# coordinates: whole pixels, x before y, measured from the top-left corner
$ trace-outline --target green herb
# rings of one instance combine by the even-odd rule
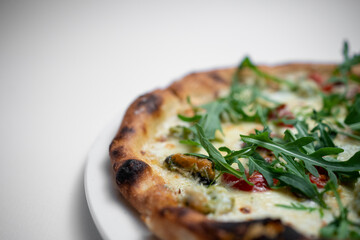
[[[258,135],[251,135],[249,136],[241,135],[242,140],[245,142],[254,144],[265,148],[274,152],[275,155],[279,155],[281,153],[297,158],[303,161],[311,164],[316,166],[320,166],[326,169],[334,171],[351,172],[360,170],[360,151],[354,154],[348,161],[340,162],[332,162],[324,160],[323,156],[334,155],[338,154],[344,151],[344,150],[340,148],[330,147],[325,147],[318,150],[310,154],[306,154],[300,151],[299,148],[315,141],[315,139],[311,137],[303,137],[295,140],[295,141],[284,144],[277,143],[270,139],[269,132],[265,132]]]
[[[333,76],[328,80],[331,82],[340,82],[344,84],[345,86],[345,90],[343,96],[346,96],[349,88],[349,79],[354,80],[352,81],[360,82],[360,77],[356,75],[352,72],[352,67],[358,64],[360,64],[360,54],[354,54],[353,56],[349,56],[349,47],[347,41],[345,41],[343,47],[343,52],[342,50],[344,60],[342,64],[338,65],[334,72]]]
[[[268,114],[271,109],[269,107],[263,106],[259,103],[258,99],[262,99],[277,106],[279,104],[273,101],[263,94],[259,88],[255,86],[248,86],[240,85],[239,72],[249,67],[257,76],[273,80],[275,82],[293,86],[293,83],[262,72],[254,65],[248,57],[245,57],[242,61],[233,77],[229,95],[198,107],[194,106],[188,97],[187,100],[194,112],[194,116],[189,117],[179,114],[178,117],[183,121],[191,123],[193,125],[187,129],[194,133],[196,132],[195,125],[197,122],[203,129],[206,137],[211,140],[215,140],[215,133],[218,129],[222,133],[221,124],[221,119],[227,119],[233,122],[237,123],[241,121],[255,122],[261,122],[265,127],[267,124],[267,118]],[[199,140],[195,138],[187,138],[180,141],[185,144],[196,145],[195,143]],[[206,110],[205,113],[199,113],[200,108]]]
[[[320,216],[323,217],[323,212],[322,208],[308,207],[300,203],[292,203],[289,205],[279,204],[275,204],[275,206],[284,208],[289,209],[302,211],[306,211],[310,213],[314,211],[319,211]]]
[[[294,83],[284,79],[279,78],[275,76],[269,74],[262,71],[251,61],[249,57],[245,57],[245,58],[241,63],[239,67],[240,70],[247,68],[251,69],[256,75],[262,78],[269,79],[277,83],[282,84],[287,86],[292,90],[293,90],[297,89],[297,85]]]
[[[317,125],[310,131],[313,133],[319,132],[316,134],[312,135],[315,136],[318,142],[318,146],[317,147],[318,149],[324,147],[336,147],[333,141],[334,137],[335,139],[336,133],[328,124],[323,123],[322,119],[320,117],[319,119],[315,110],[314,113],[313,118],[317,123]]]
[[[223,172],[229,173],[239,178],[247,179],[245,174],[245,170],[241,163],[237,160],[239,171],[238,171],[231,167],[232,160],[228,162],[225,159],[217,149],[212,145],[210,141],[206,138],[205,133],[201,126],[197,124],[195,125],[198,137],[201,145],[209,155],[207,158],[212,161],[215,165],[215,168],[220,171]]]
[[[322,117],[335,116],[337,116],[339,113],[340,106],[345,104],[346,103],[346,99],[344,95],[336,93],[328,94],[321,93],[323,104],[322,109],[319,111],[318,115]]]
[[[349,112],[347,116],[344,121],[345,124],[349,125],[350,128],[354,130],[360,130],[360,94],[357,94],[355,100],[354,99],[354,104],[350,107]]]
[[[205,136],[210,139],[214,139],[215,137],[215,132],[219,129],[222,133],[220,115],[223,111],[225,107],[224,103],[220,101],[216,101],[212,103],[204,106],[202,107],[207,110],[207,113],[199,120],[199,124],[204,130]]]
[[[359,64],[360,64],[360,54],[354,54],[351,58],[349,55],[349,47],[347,41],[345,41],[343,47],[343,52],[344,62],[338,66],[337,70],[335,71],[340,72],[341,76],[346,83],[348,78],[358,81],[359,79],[359,77],[353,74],[351,68],[356,65]]]
[[[270,186],[273,186],[273,179],[276,179],[280,181],[280,185],[276,188],[287,186],[291,187],[294,191],[300,193],[304,196],[316,202],[321,206],[326,207],[321,195],[317,190],[316,186],[312,183],[310,181],[308,177],[303,175],[298,172],[294,172],[287,170],[282,169],[268,163],[255,154],[255,157],[248,157],[249,161],[254,165],[255,170],[259,171],[263,175]]]

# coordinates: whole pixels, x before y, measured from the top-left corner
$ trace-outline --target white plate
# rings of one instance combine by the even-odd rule
[[[140,219],[138,214],[121,196],[117,191],[112,181],[112,177],[110,159],[108,155],[108,150],[112,139],[115,135],[120,124],[123,115],[122,111],[104,130],[97,139],[93,145],[89,153],[85,170],[85,177],[84,181],[86,197],[89,208],[94,221],[99,231],[101,236],[105,239],[113,240],[118,239],[149,239],[155,239],[155,237],[149,232],[144,224]]]

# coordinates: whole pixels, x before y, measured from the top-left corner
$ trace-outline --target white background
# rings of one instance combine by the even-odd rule
[[[113,117],[137,96],[154,88],[162,87],[190,72],[228,66],[235,66],[245,54],[249,54],[255,62],[272,64],[293,61],[337,62],[341,60],[341,50],[343,39],[349,40],[352,52],[360,50],[360,1],[175,1],[106,1],[22,1],[0,1],[0,239],[100,239],[99,235],[88,211],[83,188],[83,174],[87,154],[97,136]]]

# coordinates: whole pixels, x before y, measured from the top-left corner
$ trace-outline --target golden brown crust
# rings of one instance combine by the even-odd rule
[[[121,193],[139,212],[151,230],[162,239],[255,239],[259,238],[266,239],[307,239],[289,227],[281,224],[279,220],[266,219],[257,221],[238,223],[230,223],[210,221],[205,215],[180,205],[174,193],[166,188],[165,180],[152,169],[150,160],[143,156],[142,146],[150,139],[154,137],[156,130],[167,117],[176,114],[178,110],[186,106],[186,99],[189,95],[194,104],[201,104],[217,98],[221,91],[228,89],[235,69],[231,68],[191,74],[172,84],[166,89],[153,91],[138,98],[132,103],[126,112],[121,125],[110,147],[110,157],[117,187]],[[317,72],[327,77],[334,69],[336,65],[306,64],[289,64],[272,67],[266,66],[259,66],[262,70],[272,74],[280,75],[296,71]]]

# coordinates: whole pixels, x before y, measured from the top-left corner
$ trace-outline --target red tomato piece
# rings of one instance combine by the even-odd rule
[[[334,85],[335,84],[330,84],[325,82],[325,80],[320,74],[316,73],[310,73],[308,77],[312,80],[321,88],[323,92],[329,93],[332,92]]]
[[[323,92],[327,92],[328,93],[332,92],[334,85],[332,84],[324,84],[322,87]]]
[[[327,183],[329,179],[329,177],[326,170],[324,168],[320,167],[316,167],[318,171],[319,175],[319,177],[316,177],[310,173],[309,174],[309,178],[312,183],[316,184],[318,188],[324,188]]]
[[[292,127],[294,126],[290,124],[286,124],[280,120],[283,119],[293,119],[295,118],[293,114],[289,109],[288,111],[286,104],[281,104],[272,111],[269,112],[268,117],[270,120],[274,120],[278,121],[276,123],[277,126],[288,127]]]
[[[253,183],[255,185],[251,185],[247,183],[244,179],[235,177],[236,176],[226,173],[223,174],[223,180],[228,183],[232,185],[232,187],[242,191],[255,192],[262,192],[266,191],[270,189],[267,182],[262,174],[256,171],[255,170],[251,176],[248,176],[248,174],[246,174],[249,182]]]
[[[316,73],[310,73],[308,77],[320,86],[324,83],[324,79],[320,74]]]

